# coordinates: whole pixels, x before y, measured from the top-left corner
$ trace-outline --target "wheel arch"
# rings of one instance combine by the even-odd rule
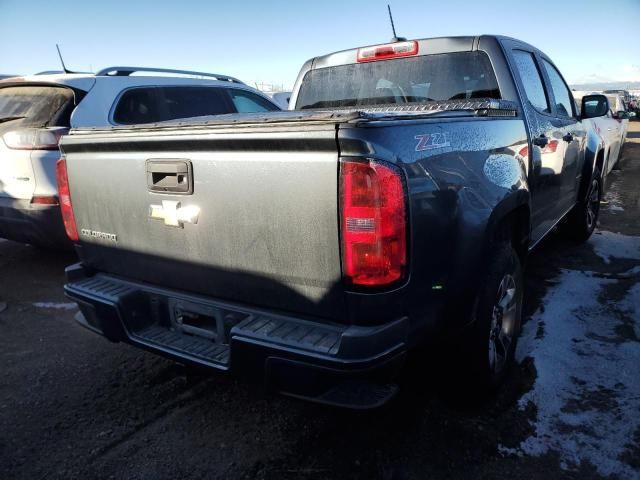
[[[491,249],[495,246],[496,242],[506,241],[510,243],[518,255],[522,264],[525,262],[529,249],[531,229],[531,219],[530,196],[529,192],[521,190],[507,197],[497,204],[493,210],[488,223],[484,250],[486,255],[485,258],[490,258]]]
[[[577,201],[581,201],[585,199],[592,178],[595,172],[599,171],[602,177],[601,180],[603,180],[606,174],[605,170],[605,146],[603,140],[593,132],[590,132],[587,139],[587,143],[585,149],[585,159],[582,172]]]

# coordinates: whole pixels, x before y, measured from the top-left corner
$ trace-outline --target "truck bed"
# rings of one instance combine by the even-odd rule
[[[274,112],[263,114],[234,114],[158,124],[98,129],[74,130],[61,146],[67,160],[75,216],[80,238],[83,262],[95,270],[223,299],[341,321],[347,317],[341,268],[338,205],[339,125],[357,126],[410,118],[424,121],[430,117],[461,117],[470,121],[488,108],[508,113],[510,104],[490,101],[446,102],[407,108],[332,111]],[[182,165],[192,181],[190,194],[154,190],[149,169],[167,162]],[[199,208],[197,221],[172,226],[155,217],[175,208]]]

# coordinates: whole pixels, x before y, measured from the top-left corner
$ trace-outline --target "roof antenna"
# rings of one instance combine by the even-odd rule
[[[393,42],[397,42],[406,41],[406,38],[402,37],[398,37],[396,34],[395,27],[392,15],[391,9],[389,4],[387,5],[388,9],[388,12],[391,25],[393,33],[393,37],[391,41]]]
[[[62,68],[65,74],[75,73],[66,68],[58,43],[57,45],[56,43],[56,47],[60,61],[62,65]]]

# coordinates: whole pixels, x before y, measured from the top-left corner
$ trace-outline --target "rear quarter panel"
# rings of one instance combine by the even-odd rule
[[[529,189],[527,179],[529,168],[527,133],[522,119],[466,119],[385,122],[373,123],[363,128],[340,128],[339,143],[341,156],[360,156],[393,162],[406,174],[409,206],[410,277],[408,282],[394,292],[382,294],[351,293],[347,296],[355,323],[382,319],[394,308],[413,318],[415,329],[440,327],[435,320],[452,304],[468,304],[476,290],[487,247],[487,239],[500,218],[519,206],[529,206]],[[467,320],[462,314],[445,320],[451,326]]]
[[[61,153],[57,150],[33,150],[31,153],[31,162],[33,169],[35,181],[35,186],[34,195],[51,196],[57,195],[56,174],[56,161],[61,158]]]
[[[0,196],[21,199],[31,199],[35,186],[34,172],[32,166],[30,157],[31,155],[31,150],[19,150],[9,149],[0,139],[0,161],[3,165],[0,168]]]

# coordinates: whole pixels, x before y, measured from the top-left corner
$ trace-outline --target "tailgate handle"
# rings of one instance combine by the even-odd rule
[[[146,161],[147,182],[149,191],[159,193],[186,194],[193,194],[192,166],[189,160],[150,160]]]

